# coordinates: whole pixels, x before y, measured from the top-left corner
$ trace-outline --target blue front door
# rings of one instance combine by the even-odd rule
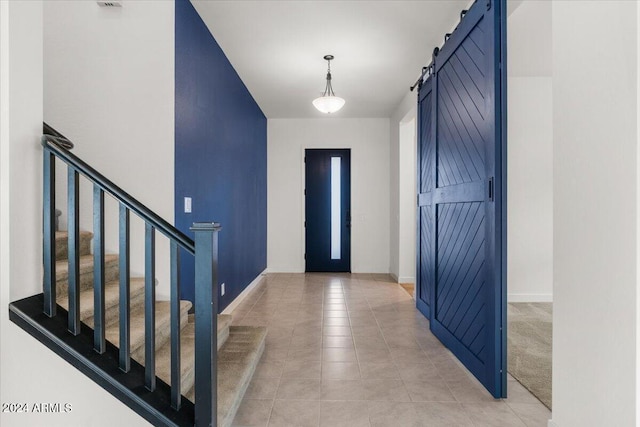
[[[504,102],[505,98],[503,0],[477,0],[434,58],[432,73],[422,85],[419,94],[420,124],[420,189],[419,202],[420,226],[418,308],[429,318],[432,331],[497,398],[506,396],[506,243],[506,202],[504,198],[506,164],[504,134]]]
[[[350,149],[306,149],[305,155],[305,271],[310,272],[350,272],[350,235],[351,225],[350,202]]]

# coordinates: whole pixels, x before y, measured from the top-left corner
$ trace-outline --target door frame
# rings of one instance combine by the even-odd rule
[[[301,241],[300,262],[302,266],[302,271],[306,273],[306,261],[305,257],[306,249],[306,228],[305,224],[306,218],[306,199],[305,195],[306,183],[306,163],[305,165],[306,150],[348,150],[350,159],[350,180],[349,203],[351,214],[351,224],[349,228],[349,236],[350,241],[349,248],[349,272],[353,271],[353,230],[354,224],[353,217],[353,182],[352,178],[353,162],[353,156],[354,150],[352,146],[345,146],[341,148],[337,148],[331,145],[323,146],[312,145],[310,146],[300,146],[299,163],[301,170],[300,192],[301,196],[301,226],[302,224]]]

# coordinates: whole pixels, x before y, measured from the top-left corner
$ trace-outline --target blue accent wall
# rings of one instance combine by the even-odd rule
[[[223,227],[219,237],[219,283],[225,283],[226,293],[220,297],[219,311],[223,310],[236,297],[266,268],[267,192],[267,121],[265,116],[189,0],[175,0],[175,217],[176,227],[193,238],[193,234],[189,229],[193,222],[219,221]],[[194,257],[183,251],[181,255],[181,282],[183,299],[194,300]],[[184,196],[192,197],[192,214],[184,213]]]

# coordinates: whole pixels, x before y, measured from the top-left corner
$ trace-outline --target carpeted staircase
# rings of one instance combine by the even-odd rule
[[[218,426],[225,427],[230,426],[264,349],[266,327],[230,326],[232,319],[230,315],[218,315]],[[181,301],[181,389],[184,397],[194,402],[195,328],[192,318],[188,313],[192,305],[190,301]],[[119,342],[119,307],[118,256],[113,254],[105,255],[105,305],[106,339],[117,347]],[[81,321],[92,328],[93,325],[93,257],[90,252],[92,232],[81,232],[80,239],[80,309]],[[131,357],[144,366],[144,278],[132,278],[130,282],[130,323]],[[159,300],[156,304],[156,377],[170,385],[170,315],[169,302]],[[68,272],[67,231],[56,231],[56,252],[57,304],[64,308],[68,309]]]

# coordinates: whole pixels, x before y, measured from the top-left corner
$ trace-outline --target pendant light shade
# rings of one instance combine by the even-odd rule
[[[325,55],[324,59],[328,61],[328,69],[326,79],[326,85],[325,90],[321,97],[314,99],[312,103],[320,112],[328,114],[336,112],[344,106],[345,102],[343,98],[335,96],[332,87],[331,81],[332,79],[330,67],[330,61],[334,59],[334,55]]]
[[[313,104],[320,112],[329,114],[336,112],[342,108],[345,103],[345,99],[335,96],[324,96],[317,98],[313,100]]]

